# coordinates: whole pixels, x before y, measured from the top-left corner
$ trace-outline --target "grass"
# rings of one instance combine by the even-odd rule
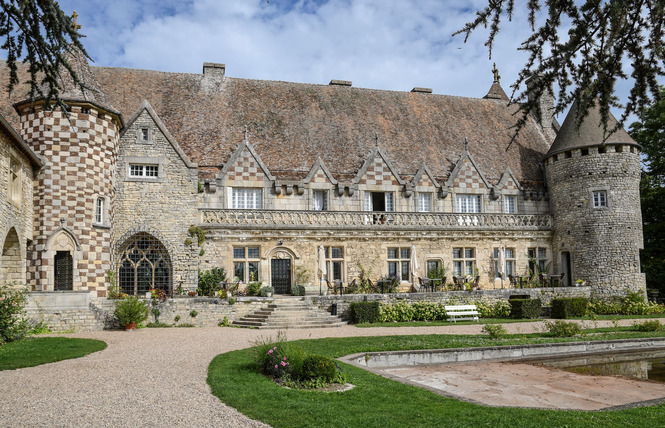
[[[349,381],[356,387],[348,392],[334,393],[285,389],[258,373],[253,367],[249,352],[245,349],[219,355],[209,365],[208,380],[214,395],[251,418],[260,420],[275,427],[308,427],[312,426],[343,427],[370,426],[399,427],[482,426],[500,427],[505,426],[534,427],[554,426],[583,427],[601,424],[608,426],[662,426],[665,405],[617,411],[599,412],[566,411],[487,407],[441,396],[425,390],[390,380],[355,367],[340,363]],[[663,333],[616,332],[610,336],[602,335],[557,339],[538,334],[520,335],[507,335],[504,339],[492,340],[486,336],[420,335],[304,340],[294,342],[309,352],[337,357],[360,352],[449,348],[561,342],[642,337],[663,337]]]
[[[471,320],[466,320],[454,322],[444,321],[446,320],[424,321],[392,322],[362,323],[353,325],[356,327],[364,328],[373,327],[411,327],[459,325],[486,324],[503,324],[514,323],[537,322],[542,321],[542,319],[523,319],[501,318],[479,318],[479,322]]]
[[[8,343],[0,347],[0,371],[36,366],[48,363],[69,359],[82,357],[91,353],[103,350],[107,347],[106,343],[98,340],[56,337],[41,337],[37,338],[27,338],[13,342]]]

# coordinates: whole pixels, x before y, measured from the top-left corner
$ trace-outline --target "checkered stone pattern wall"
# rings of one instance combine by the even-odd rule
[[[380,157],[376,157],[368,168],[366,172],[359,182],[359,184],[363,184],[369,186],[376,186],[389,185],[398,186],[399,184],[397,180],[393,175],[388,166]]]
[[[265,175],[255,158],[248,150],[244,150],[241,155],[236,160],[227,173],[228,178],[231,180],[243,182],[244,181],[262,181]]]
[[[330,182],[328,178],[324,172],[320,167],[319,169],[311,181],[311,183],[320,184],[329,184]]]
[[[464,166],[459,172],[455,178],[453,183],[453,187],[460,189],[485,189],[486,187],[480,175],[470,162],[467,161]]]
[[[518,187],[512,178],[511,178],[509,179],[508,179],[505,186],[504,185],[504,190],[518,191],[519,190]]]
[[[28,282],[34,289],[48,291],[54,288],[54,275],[53,252],[47,247],[48,239],[60,229],[64,228],[73,234],[81,246],[74,256],[73,286],[75,290],[96,291],[98,296],[104,296],[106,292],[105,280],[106,272],[111,266],[111,232],[112,210],[106,210],[111,216],[103,225],[95,225],[95,209],[98,196],[106,198],[107,204],[112,207],[118,140],[118,128],[110,115],[92,108],[85,114],[80,107],[73,106],[68,118],[60,111],[26,111],[21,114],[20,134],[36,153],[46,160],[45,165],[38,174],[34,197],[35,205],[35,235],[28,256]]]
[[[425,174],[424,173],[418,183],[415,183],[418,189],[423,190],[428,190],[432,191],[435,186],[431,179],[430,179],[429,175]]]

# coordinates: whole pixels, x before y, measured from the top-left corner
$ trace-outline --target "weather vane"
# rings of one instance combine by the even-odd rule
[[[77,22],[77,17],[79,16],[75,10],[74,9],[73,16],[73,26],[74,30],[78,30],[81,29],[81,25],[78,25]]]
[[[495,63],[493,63],[493,70],[492,70],[494,77],[494,82],[499,83],[500,77],[499,72],[497,68]]]

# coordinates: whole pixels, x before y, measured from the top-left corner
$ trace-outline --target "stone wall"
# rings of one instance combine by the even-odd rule
[[[27,242],[32,239],[33,235],[32,227],[34,214],[33,199],[33,167],[27,156],[15,146],[14,138],[5,128],[0,126],[0,244],[2,248],[0,255],[0,286],[6,283],[15,284],[26,284],[25,259]],[[18,195],[10,191],[10,167],[12,160],[18,163],[18,179],[20,183]]]
[[[572,150],[552,156],[546,160],[547,175],[556,230],[553,240],[553,248],[557,255],[554,259],[555,270],[559,271],[567,269],[560,255],[565,252],[570,253],[572,269],[571,276],[572,281],[579,279],[588,280],[595,294],[606,297],[625,294],[627,289],[645,292],[645,277],[640,271],[639,252],[643,245],[639,190],[640,174],[640,151],[633,145],[625,144]],[[599,208],[593,206],[592,191],[605,191],[607,195],[607,206]]]
[[[508,289],[489,290],[445,292],[431,293],[406,293],[384,294],[355,294],[340,296],[306,296],[306,300],[318,305],[326,310],[330,311],[332,304],[337,304],[338,315],[347,321],[351,321],[350,304],[354,302],[367,301],[377,301],[384,304],[393,304],[401,302],[431,302],[443,304],[473,304],[479,301],[490,303],[501,301],[508,301],[510,297],[525,296],[534,299],[540,299],[543,306],[550,306],[552,299],[568,297],[591,297],[591,287],[549,287],[547,288]]]
[[[114,257],[117,257],[125,242],[138,232],[145,232],[159,240],[168,252],[172,268],[172,283],[175,288],[181,283],[187,288],[195,288],[197,279],[197,261],[199,250],[195,237],[189,237],[188,230],[196,222],[197,171],[167,134],[149,107],[144,106],[127,126],[120,140],[117,174],[118,188],[115,201],[114,234]],[[158,165],[159,171],[158,177],[130,177],[130,164],[149,165]],[[147,131],[147,139],[143,140],[143,130]],[[118,267],[114,265],[116,273]]]

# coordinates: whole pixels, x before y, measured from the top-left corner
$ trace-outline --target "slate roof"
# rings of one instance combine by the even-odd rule
[[[464,138],[469,140],[468,149],[484,175],[493,183],[498,182],[507,166],[521,182],[541,183],[543,179],[541,163],[551,143],[535,121],[530,121],[510,146],[518,106],[507,106],[505,100],[461,97],[435,94],[368,89],[343,86],[256,80],[225,77],[221,81],[205,75],[104,67],[90,67],[108,102],[126,117],[131,117],[145,100],[149,102],[190,160],[198,165],[204,176],[209,177],[223,166],[243,139],[246,125],[250,143],[278,180],[290,180],[306,177],[319,156],[336,179],[347,181],[355,176],[372,150],[379,146],[400,175],[408,182],[424,163],[441,184],[446,181],[464,150]],[[0,111],[11,123],[17,123],[16,113],[6,107],[12,102],[2,93]],[[485,92],[479,87],[479,97]]]
[[[600,109],[595,105],[589,109],[588,114],[584,119],[578,128],[575,124],[578,107],[577,101],[575,100],[546,156],[549,156],[572,149],[589,147],[603,144],[610,144],[621,143],[638,145],[623,128],[619,128],[605,140],[604,130],[601,124],[601,120]],[[617,121],[610,111],[607,129],[610,130],[617,126]]]

